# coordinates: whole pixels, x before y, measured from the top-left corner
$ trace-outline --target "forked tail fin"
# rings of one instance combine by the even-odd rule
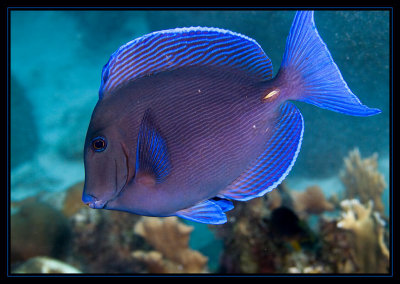
[[[292,24],[290,32],[287,39],[285,52],[279,73],[285,73],[285,78],[292,80],[300,84],[298,88],[294,85],[292,93],[288,99],[303,101],[317,106],[323,108],[350,115],[361,116],[368,116],[377,114],[381,112],[378,108],[370,108],[362,104],[358,98],[351,91],[344,80],[327,47],[319,35],[314,22],[313,11],[298,11]],[[294,91],[298,89],[298,92]]]

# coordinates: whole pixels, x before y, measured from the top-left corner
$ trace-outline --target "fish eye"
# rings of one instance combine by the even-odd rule
[[[93,139],[91,143],[92,149],[97,152],[101,152],[105,150],[107,146],[107,144],[105,138],[101,137],[97,137]]]

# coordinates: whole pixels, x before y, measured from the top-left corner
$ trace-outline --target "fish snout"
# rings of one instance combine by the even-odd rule
[[[107,202],[108,201],[104,201],[100,200],[93,196],[89,194],[83,193],[82,197],[82,201],[86,204],[91,208],[96,209],[100,209],[104,208],[104,207]]]

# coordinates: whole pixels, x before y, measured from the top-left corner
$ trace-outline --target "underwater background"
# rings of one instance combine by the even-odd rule
[[[149,218],[121,212],[89,209],[81,200],[84,176],[83,145],[91,114],[97,101],[102,67],[117,48],[131,40],[153,31],[177,27],[200,26],[224,28],[249,36],[257,41],[271,60],[276,74],[281,62],[288,33],[295,14],[294,10],[26,10],[12,9],[9,14],[10,24],[10,156],[10,270],[15,273],[261,273],[388,273],[390,260],[389,205],[389,137],[390,15],[388,10],[318,10],[315,14],[316,26],[349,87],[365,105],[383,110],[381,114],[370,117],[354,117],[328,111],[303,103],[295,102],[304,117],[305,125],[302,148],[291,172],[277,190],[248,202],[235,202],[235,209],[227,213],[228,223],[221,225],[206,225],[175,218]]]

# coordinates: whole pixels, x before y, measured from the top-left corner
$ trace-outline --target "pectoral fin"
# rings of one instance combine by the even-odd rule
[[[161,183],[166,179],[171,169],[171,165],[166,141],[162,136],[152,117],[151,110],[147,109],[144,115],[139,130],[138,137],[136,161],[137,177],[146,177],[146,182],[149,176],[154,176],[155,183]]]

